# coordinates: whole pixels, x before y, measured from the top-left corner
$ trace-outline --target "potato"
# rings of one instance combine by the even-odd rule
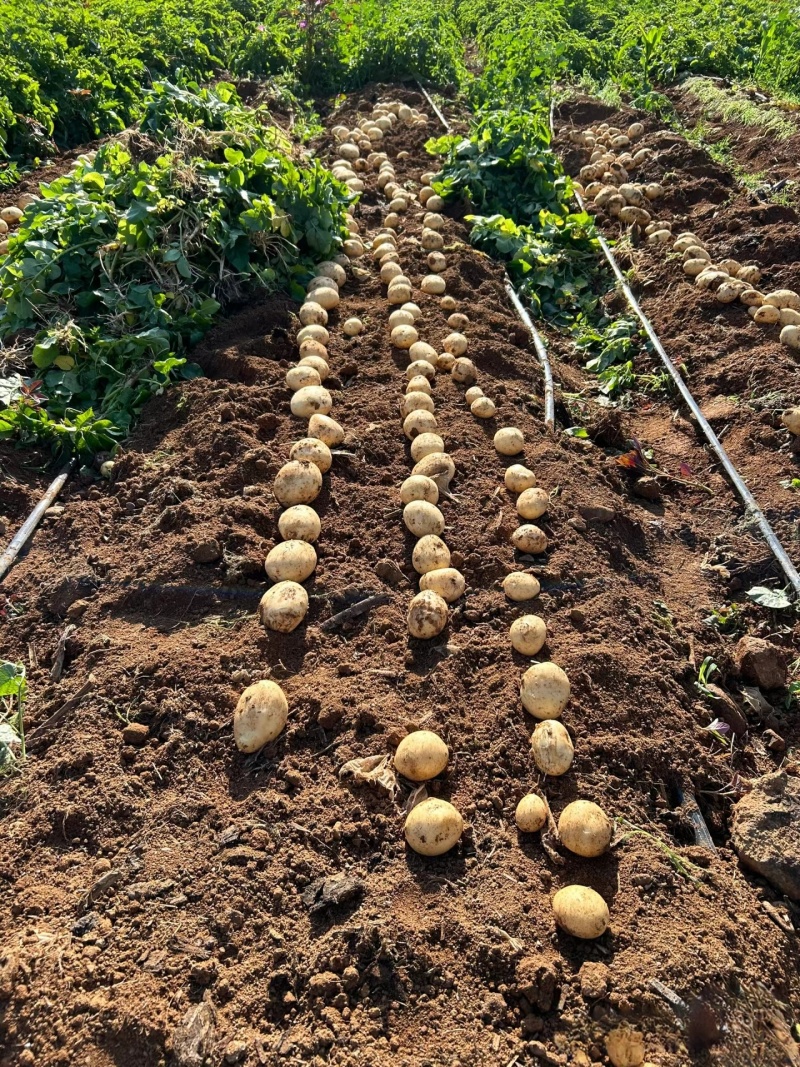
[[[397,305],[401,305],[405,303],[410,299],[412,292],[410,285],[402,283],[390,286],[387,292],[387,298],[390,304]]]
[[[311,324],[302,327],[297,334],[296,340],[298,344],[302,344],[302,342],[308,339],[312,339],[317,341],[324,345],[328,344],[330,336],[328,331],[323,325]]]
[[[295,391],[308,386],[321,386],[321,378],[318,372],[313,368],[306,365],[292,367],[288,370],[285,379],[285,383],[287,387]]]
[[[414,467],[412,474],[422,474],[436,482],[439,493],[446,493],[455,472],[455,465],[446,452],[431,452],[425,459],[421,459]]]
[[[397,214],[401,214],[407,212],[408,203],[404,196],[396,196],[390,201],[389,205],[390,211]]]
[[[445,371],[452,371],[453,366],[455,365],[456,359],[451,353],[442,353],[437,355],[436,360],[436,368]]]
[[[792,290],[784,289],[767,293],[764,297],[764,304],[774,306],[780,309],[785,308],[800,309],[800,296]]]
[[[8,206],[0,209],[0,220],[10,226],[16,225],[19,222],[23,215],[23,211],[17,206]]]
[[[446,282],[440,275],[432,274],[424,277],[420,283],[420,289],[427,294],[436,295],[440,295],[444,293],[446,288]]]
[[[553,662],[535,663],[526,671],[521,680],[520,695],[525,710],[538,719],[543,720],[558,719],[561,715],[570,695],[570,685],[566,673],[554,663]]]
[[[511,625],[509,633],[512,646],[518,652],[527,656],[535,656],[544,645],[547,636],[546,625],[543,619],[536,615],[524,615],[514,621]]]
[[[299,363],[300,366],[308,366],[316,370],[319,375],[322,383],[326,380],[330,372],[330,368],[328,364],[323,358],[312,355],[307,355],[302,357]]]
[[[604,853],[609,846],[613,832],[613,825],[602,809],[597,804],[584,800],[576,800],[566,806],[559,817],[558,824],[559,836],[564,847],[577,855],[587,858],[594,858]]]
[[[475,400],[484,396],[483,390],[479,387],[473,386],[466,389],[464,397],[466,402],[471,405]]]
[[[754,287],[761,281],[761,271],[757,266],[753,265],[741,266],[736,277],[745,282],[749,285]]]
[[[439,535],[444,531],[445,525],[444,517],[437,506],[423,499],[415,499],[406,504],[403,510],[403,520],[408,530],[415,536],[419,538],[429,535]]]
[[[444,339],[442,346],[445,351],[457,356],[461,356],[467,351],[468,345],[467,338],[462,334],[457,332],[453,332]]]
[[[436,593],[449,604],[460,598],[464,593],[466,586],[464,577],[457,569],[450,567],[436,569],[424,573],[420,579],[419,586],[421,591],[430,590]]]
[[[398,308],[389,315],[388,324],[391,332],[396,328],[403,326],[413,327],[414,319],[410,312]]]
[[[388,258],[381,261],[380,276],[382,282],[387,285],[395,278],[403,275],[403,271],[399,263],[391,260],[386,261]]]
[[[400,408],[402,418],[407,417],[410,413],[416,410],[422,410],[433,413],[434,411],[434,402],[429,393],[421,392],[411,392],[407,391],[402,398]]]
[[[301,323],[305,326],[314,324],[324,326],[328,323],[328,315],[326,310],[318,303],[314,301],[308,301],[301,306],[298,315]]]
[[[537,768],[543,773],[550,776],[560,776],[568,771],[573,761],[574,749],[570,736],[561,722],[555,719],[547,719],[538,723],[531,738],[531,752]]]
[[[507,489],[512,492],[517,493],[523,493],[536,485],[536,479],[534,474],[522,464],[513,464],[506,469],[504,477],[504,482]],[[539,517],[526,515],[523,517]]]
[[[715,290],[723,284],[729,283],[731,280],[729,276],[723,272],[707,265],[707,269],[703,270],[700,274],[695,276],[695,284],[699,289],[706,290]]]
[[[407,276],[403,274],[400,274],[393,277],[387,286],[387,294],[392,292],[396,289],[410,288],[411,283]]]
[[[743,291],[739,294],[739,299],[741,303],[747,307],[760,307],[763,303],[763,294],[756,290],[748,288]]]
[[[693,258],[684,262],[683,267],[684,272],[691,277],[695,277],[705,270],[709,261],[708,259],[700,258]]]
[[[323,474],[330,470],[332,463],[332,456],[329,448],[322,440],[312,437],[308,437],[300,440],[291,447],[289,455],[290,460],[308,461],[314,463]]]
[[[457,304],[455,298],[449,295],[445,295],[440,302],[440,307],[444,310],[449,312],[456,310]]]
[[[658,229],[649,234],[646,242],[651,245],[664,245],[668,244],[672,237],[671,231],[667,229]]]
[[[290,404],[292,414],[301,418],[309,418],[315,414],[327,415],[332,408],[332,399],[329,391],[320,385],[311,385],[297,389],[292,398]]]
[[[415,322],[422,314],[420,307],[416,304],[412,302],[408,302],[402,305],[401,310],[409,312],[413,317]]]
[[[419,593],[412,599],[407,616],[408,631],[412,637],[423,640],[427,640],[437,636],[443,631],[448,621],[448,612],[447,605],[443,598],[431,590],[426,590]]]
[[[782,413],[781,420],[782,424],[794,435],[800,435],[800,407],[788,408]]]
[[[448,746],[436,733],[426,730],[417,730],[406,735],[397,747],[393,761],[395,769],[406,778],[416,782],[427,781],[442,773],[446,768],[449,758]]]
[[[326,415],[315,414],[310,417],[307,436],[317,438],[325,443],[329,448],[337,446],[343,442],[345,434],[340,424]]]
[[[502,455],[515,455],[521,452],[524,447],[524,437],[521,431],[515,427],[505,427],[498,430],[494,436],[493,441],[495,449]]]
[[[285,506],[311,503],[317,496],[322,486],[322,474],[316,465],[308,461],[291,460],[287,463],[277,472],[273,485],[273,491],[278,502]]]
[[[409,381],[416,376],[421,375],[431,380],[436,374],[436,367],[426,360],[414,360],[406,369],[406,376]]]
[[[418,463],[423,460],[426,456],[433,454],[441,454],[444,450],[444,441],[439,435],[432,432],[422,432],[411,442],[410,451],[413,462]]]
[[[432,272],[439,273],[445,269],[447,264],[446,257],[440,252],[433,251],[428,254],[426,261],[428,266]]]
[[[426,206],[430,211],[438,212],[444,208],[445,202],[443,198],[437,195],[427,198]]]
[[[426,251],[441,251],[444,247],[444,237],[438,232],[431,229],[423,229],[421,241],[422,248]]]
[[[275,582],[290,581],[300,583],[310,576],[316,567],[317,557],[316,552],[312,545],[304,540],[286,540],[275,546],[267,555],[265,563],[265,569],[268,576]]]
[[[265,593],[261,599],[258,610],[261,624],[268,630],[284,633],[290,633],[300,624],[307,614],[309,604],[307,591],[302,585],[291,581],[284,581],[276,584]]]
[[[460,357],[455,359],[451,372],[451,377],[455,383],[468,385],[474,383],[478,375],[477,369],[472,361],[465,357]]]
[[[365,251],[364,246],[360,240],[354,238],[343,242],[342,248],[345,255],[350,259],[356,259],[361,257]]]
[[[644,126],[638,122],[634,122],[627,128],[627,135],[630,140],[634,140],[640,138],[644,132]]]
[[[247,687],[238,700],[234,714],[233,724],[234,740],[239,751],[248,754],[256,752],[279,735],[285,727],[288,717],[288,702],[280,686],[270,680],[261,680]]]
[[[738,261],[731,258],[724,258],[717,263],[717,268],[734,278],[738,277],[738,272],[741,270],[742,266]]]
[[[644,1063],[645,1055],[644,1039],[642,1034],[625,1025],[623,1025],[610,1032],[605,1038],[606,1050],[612,1067],[654,1067],[654,1065]]]
[[[547,551],[547,538],[544,532],[537,526],[533,524],[524,524],[516,529],[511,536],[511,542],[517,551],[528,554],[539,554]]]
[[[295,505],[282,512],[278,519],[278,527],[281,537],[288,541],[297,540],[312,543],[318,539],[321,531],[321,522],[316,510],[306,505]]]
[[[794,349],[800,349],[800,328],[796,325],[787,325],[782,328],[780,335],[780,342]]]
[[[439,491],[435,481],[423,475],[411,475],[401,484],[400,493],[401,502],[405,505],[413,501],[422,500],[434,505],[438,503]]]
[[[412,325],[398,325],[392,329],[390,337],[392,344],[399,349],[409,349],[418,339],[418,332]]]
[[[476,399],[470,406],[470,410],[472,414],[479,418],[486,419],[493,418],[496,412],[496,407],[494,403],[490,398],[484,396]]]
[[[800,312],[797,311],[791,308],[782,308],[780,311],[780,323],[782,326],[789,325],[796,325],[800,324]]]
[[[319,357],[327,362],[329,357],[326,345],[319,341],[312,338],[306,338],[300,342],[298,348],[300,357],[311,356]]]
[[[503,588],[506,596],[512,601],[519,602],[534,598],[540,593],[540,583],[535,576],[526,572],[511,572],[503,581]]]
[[[439,798],[428,798],[415,806],[407,816],[404,829],[405,838],[410,847],[419,854],[426,856],[439,856],[450,850],[458,841],[463,831],[463,819],[457,809],[449,803]]]
[[[423,341],[417,340],[409,348],[409,356],[412,361],[423,360],[435,365],[437,358],[437,353],[434,347]]]
[[[763,304],[757,307],[753,316],[755,322],[760,325],[772,325],[780,322],[780,310],[773,305]]]
[[[453,313],[448,317],[447,322],[452,329],[456,331],[463,331],[469,324],[469,319],[467,315],[460,313]]]
[[[437,427],[437,421],[434,414],[430,411],[426,410],[415,410],[405,417],[403,421],[403,432],[408,439],[413,441],[413,439],[421,434],[434,433]]]
[[[652,201],[656,200],[664,195],[664,189],[662,185],[654,182],[655,183],[649,183],[645,186],[644,193],[647,200]]]
[[[610,921],[609,910],[603,898],[591,888],[578,885],[572,885],[559,890],[553,898],[552,905],[557,924],[569,934],[584,939],[592,939],[600,937],[607,929]]]
[[[450,553],[446,543],[437,535],[429,534],[420,538],[412,552],[412,564],[417,573],[424,575],[433,571],[449,568],[450,564]]]
[[[526,519],[537,519],[547,512],[549,505],[549,496],[545,490],[539,487],[531,487],[521,492],[517,500],[516,506],[519,515]]]
[[[516,806],[515,819],[518,829],[523,832],[532,833],[541,830],[547,822],[548,810],[546,802],[537,794],[528,794],[522,798]]]
[[[308,284],[306,288],[307,295],[306,300],[311,299],[317,299],[312,294],[319,289],[334,289],[338,294],[338,285],[333,279],[327,276],[315,276]]]
[[[372,251],[372,258],[374,262],[382,263],[386,256],[396,252],[396,247],[394,242],[385,237],[377,238]]]
[[[628,205],[620,210],[619,217],[620,221],[627,225],[637,225],[642,227],[648,224],[651,220],[651,214],[646,210],[638,206]]]
[[[423,226],[435,230],[441,230],[444,224],[444,219],[440,214],[428,211],[423,218]]]
[[[724,304],[730,304],[737,300],[742,290],[742,283],[732,282],[723,282],[717,289],[715,295],[717,301]]]
[[[406,390],[406,394],[413,392],[423,392],[427,395],[431,395],[431,387],[428,379],[421,375],[416,375],[407,382]]]

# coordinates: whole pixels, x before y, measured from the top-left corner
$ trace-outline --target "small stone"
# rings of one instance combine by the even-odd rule
[[[246,1058],[248,1051],[248,1047],[247,1043],[241,1040],[232,1040],[227,1045],[224,1052],[224,1058],[226,1063],[237,1063]]]
[[[653,502],[661,501],[661,489],[656,479],[650,476],[644,476],[636,481],[633,486],[633,493],[643,499]]]
[[[766,640],[748,635],[741,638],[736,647],[734,655],[740,674],[748,681],[752,682],[760,688],[768,690],[785,687],[787,672],[787,658],[785,652]]]
[[[173,1035],[172,1044],[174,1061],[177,1067],[202,1067],[207,1058],[213,1054],[216,1043],[216,1012],[211,1002],[206,1000],[189,1008]]]
[[[393,561],[385,558],[377,563],[374,570],[377,577],[391,585],[398,585],[406,582],[407,580],[399,566]]]
[[[192,559],[197,563],[206,564],[218,561],[222,556],[222,549],[220,543],[214,538],[210,538],[190,547],[189,552]]]
[[[583,963],[578,973],[580,981],[581,996],[588,1000],[598,1000],[604,997],[608,991],[610,975],[609,968],[603,963],[587,961]]]
[[[124,727],[122,733],[122,740],[126,745],[139,746],[143,745],[149,737],[149,727],[144,723],[130,722]]]
[[[732,843],[743,865],[766,879],[773,887],[793,900],[800,900],[800,778],[779,772],[757,779],[750,792],[740,799],[734,807],[732,823]]]
[[[606,1038],[606,1050],[613,1067],[640,1067],[644,1060],[644,1040],[642,1034],[625,1026],[621,1026],[609,1033]]]
[[[583,533],[588,530],[588,526],[585,520],[579,516],[573,516],[567,520],[567,524],[577,531]]]
[[[570,621],[574,626],[579,627],[584,625],[586,620],[585,613],[579,608],[575,607],[570,610],[569,617]]]
[[[608,523],[614,520],[616,513],[613,508],[601,504],[593,503],[595,504],[579,505],[578,510],[581,517],[588,522]]]
[[[57,519],[64,513],[65,507],[62,505],[54,505],[46,509],[44,513],[44,518]]]
[[[71,604],[67,610],[66,617],[72,620],[79,619],[86,611],[90,607],[90,602],[84,599],[80,599]]]

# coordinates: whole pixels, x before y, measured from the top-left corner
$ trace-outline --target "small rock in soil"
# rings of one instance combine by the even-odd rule
[[[222,549],[218,541],[214,538],[210,538],[190,547],[189,554],[194,561],[202,564],[216,562],[222,557]]]
[[[238,1063],[246,1058],[248,1051],[248,1046],[246,1042],[239,1040],[234,1040],[229,1042],[225,1049],[224,1058],[226,1063]]]
[[[218,973],[218,965],[215,959],[197,961],[191,968],[190,976],[192,981],[197,984],[203,986],[209,986],[216,980]]]
[[[303,902],[312,913],[356,899],[363,895],[365,888],[365,884],[361,879],[345,875],[336,875],[315,880],[305,890],[302,895]]]
[[[376,576],[392,585],[398,585],[408,581],[399,567],[393,560],[385,559],[378,562],[375,567],[375,572]]]
[[[800,900],[800,779],[779,772],[758,779],[750,793],[743,797],[733,808],[732,842],[742,864],[763,877],[775,888],[794,900]]]
[[[787,659],[784,651],[763,639],[747,635],[739,640],[735,652],[735,660],[740,673],[748,681],[753,682],[762,689],[775,689],[785,686],[787,674]]]
[[[581,517],[588,522],[609,523],[615,518],[615,512],[613,508],[601,504],[593,503],[595,504],[579,505],[578,511]]]
[[[586,1000],[598,1000],[605,996],[609,986],[610,972],[608,967],[603,963],[587,961],[583,963],[578,973],[579,974],[581,994]]]
[[[650,476],[646,476],[637,480],[633,486],[633,493],[643,499],[653,502],[661,501],[661,490],[656,479]]]
[[[124,727],[122,733],[122,739],[124,743],[128,745],[139,746],[143,745],[149,737],[149,727],[143,723],[131,722]]]
[[[786,741],[775,731],[771,729],[766,729],[762,735],[762,739],[769,750],[776,752],[783,752],[786,748]]]
[[[64,578],[49,590],[48,608],[53,614],[61,616],[65,615],[70,606],[77,601],[85,598],[93,592],[96,586],[94,578],[90,575],[80,575],[82,576]]]
[[[173,1035],[172,1046],[176,1067],[203,1067],[204,1062],[213,1056],[216,1044],[216,1013],[212,1004],[207,1000],[189,1009]]]
[[[517,985],[519,993],[524,996],[532,1006],[543,1012],[549,1011],[552,1007],[559,975],[553,963],[543,957],[529,956],[519,961],[516,971]]]
[[[644,1040],[642,1034],[624,1026],[611,1031],[606,1038],[606,1048],[610,1062],[616,1067],[639,1067],[644,1061]]]

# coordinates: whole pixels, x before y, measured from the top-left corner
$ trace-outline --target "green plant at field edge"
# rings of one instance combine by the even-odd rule
[[[0,664],[0,776],[10,774],[26,757],[24,711],[27,694],[27,685],[25,668],[23,664],[3,660]]]

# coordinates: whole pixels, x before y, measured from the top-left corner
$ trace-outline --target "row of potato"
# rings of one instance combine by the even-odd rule
[[[663,195],[664,189],[657,183],[638,184],[630,181],[630,174],[652,157],[652,150],[644,148],[633,154],[624,150],[643,133],[643,126],[636,122],[628,128],[624,146],[620,141],[620,130],[603,123],[585,130],[569,130],[568,137],[572,142],[591,151],[589,163],[581,168],[576,188],[587,199],[627,225],[641,227],[649,244],[681,255],[684,273],[695,280],[695,285],[701,290],[713,292],[717,301],[724,304],[741,303],[758,325],[781,327],[780,341],[792,349],[800,349],[800,294],[786,288],[764,293],[759,287],[762,270],[755,264],[744,264],[730,257],[716,258],[708,245],[689,230],[674,234],[672,221],[652,218],[653,201]]]

